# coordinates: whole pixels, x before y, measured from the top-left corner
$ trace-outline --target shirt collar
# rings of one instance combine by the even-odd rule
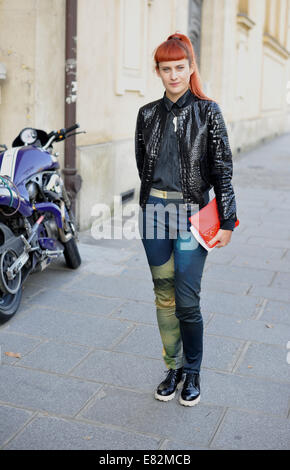
[[[180,108],[182,108],[186,103],[189,97],[192,93],[190,89],[188,87],[188,89],[176,102],[172,102],[166,95],[166,91],[164,91],[163,100],[165,106],[168,111],[172,111],[171,110],[174,105],[176,105]]]

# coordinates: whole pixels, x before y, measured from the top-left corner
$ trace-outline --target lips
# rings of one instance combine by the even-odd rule
[[[174,86],[176,86],[180,84],[181,83],[172,83],[169,85]]]

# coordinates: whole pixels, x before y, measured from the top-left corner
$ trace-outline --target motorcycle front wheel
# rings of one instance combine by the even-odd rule
[[[71,269],[76,269],[80,266],[81,262],[81,258],[79,252],[78,247],[74,238],[73,237],[67,242],[63,243],[64,247],[64,251],[63,252],[65,259],[67,267]]]
[[[19,289],[15,294],[5,293],[1,293],[0,291],[0,324],[2,324],[9,320],[17,311],[19,307],[21,301],[22,295],[22,287],[21,285]]]

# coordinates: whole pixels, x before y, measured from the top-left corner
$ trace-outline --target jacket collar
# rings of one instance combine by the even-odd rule
[[[185,106],[189,103],[191,98],[193,95],[190,89],[188,89],[176,102],[172,102],[166,95],[166,91],[164,91],[163,100],[163,102],[165,106],[168,111],[171,111],[172,107],[175,105],[180,108],[184,107]]]

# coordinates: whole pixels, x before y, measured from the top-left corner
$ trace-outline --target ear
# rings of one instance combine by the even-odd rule
[[[161,78],[160,72],[158,66],[155,70],[158,77]]]

